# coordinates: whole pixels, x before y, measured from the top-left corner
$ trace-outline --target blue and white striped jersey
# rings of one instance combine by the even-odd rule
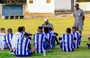
[[[44,33],[36,33],[36,35],[35,33],[33,37],[34,41],[34,47],[36,48],[36,52],[39,53],[43,53],[43,42],[45,41],[45,37]]]
[[[14,51],[15,55],[17,55],[20,56],[18,55],[24,56],[28,56],[29,55],[29,51],[28,47],[30,43],[30,40],[28,38],[22,37],[24,38],[19,38],[17,42],[17,47],[15,53]]]
[[[47,32],[49,33],[44,33],[45,37],[49,42],[51,50],[53,47],[54,42],[53,44],[54,39],[53,36],[51,32]]]
[[[66,52],[74,51],[74,36],[71,34],[64,34],[60,37],[62,40],[61,44],[60,42],[61,48],[62,50]]]
[[[70,34],[74,35],[75,39],[76,37],[76,42],[74,42],[74,48],[79,48],[80,46],[81,41],[81,37],[82,37],[80,33],[76,32],[73,32]]]
[[[11,42],[13,35],[14,34],[8,34],[6,35],[5,36],[5,42],[7,46],[10,50],[12,49]]]

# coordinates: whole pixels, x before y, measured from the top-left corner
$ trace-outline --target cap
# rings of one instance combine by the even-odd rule
[[[49,20],[47,18],[43,21],[45,22],[49,22]]]
[[[75,7],[78,7],[79,5],[80,4],[76,4]]]

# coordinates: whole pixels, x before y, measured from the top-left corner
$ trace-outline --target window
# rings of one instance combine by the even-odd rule
[[[90,2],[90,0],[75,0],[78,2]]]
[[[50,0],[46,0],[46,3],[50,3],[51,1]]]
[[[33,3],[33,0],[29,0],[29,3]]]

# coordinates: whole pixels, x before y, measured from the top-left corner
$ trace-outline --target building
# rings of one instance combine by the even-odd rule
[[[34,15],[39,16],[37,15],[42,16],[54,16],[55,15],[55,11],[66,10],[71,10],[69,11],[74,10],[74,7],[73,7],[75,3],[75,0],[27,0],[27,3],[26,14],[29,14],[31,16],[36,16]]]

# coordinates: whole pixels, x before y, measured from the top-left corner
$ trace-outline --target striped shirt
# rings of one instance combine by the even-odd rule
[[[51,50],[53,47],[53,36],[51,32],[47,32],[49,33],[44,33],[44,34],[46,38],[49,42]]]
[[[66,52],[74,51],[74,41],[73,43],[74,39],[74,36],[71,34],[63,34],[60,38],[62,39],[61,46],[62,46],[61,49]]]
[[[17,47],[17,40],[22,37],[23,37],[23,33],[18,32],[14,34],[11,42],[12,46],[12,49]]]
[[[73,34],[76,39],[76,42],[74,42],[74,48],[79,48],[80,46],[81,38],[81,34],[77,32],[73,32],[70,34]]]
[[[15,52],[14,52],[16,56],[21,56],[19,55],[24,56],[28,56],[29,55],[29,51],[28,47],[30,43],[30,40],[28,38],[22,37],[24,38],[19,38],[17,42],[17,48]]]
[[[14,34],[8,34],[6,35],[5,36],[5,42],[7,46],[10,50],[12,49],[11,42],[13,35]]]
[[[35,33],[33,37],[34,39],[34,46],[36,49],[36,53],[43,53],[43,42],[45,41],[45,37],[44,33],[36,33],[36,35]]]

